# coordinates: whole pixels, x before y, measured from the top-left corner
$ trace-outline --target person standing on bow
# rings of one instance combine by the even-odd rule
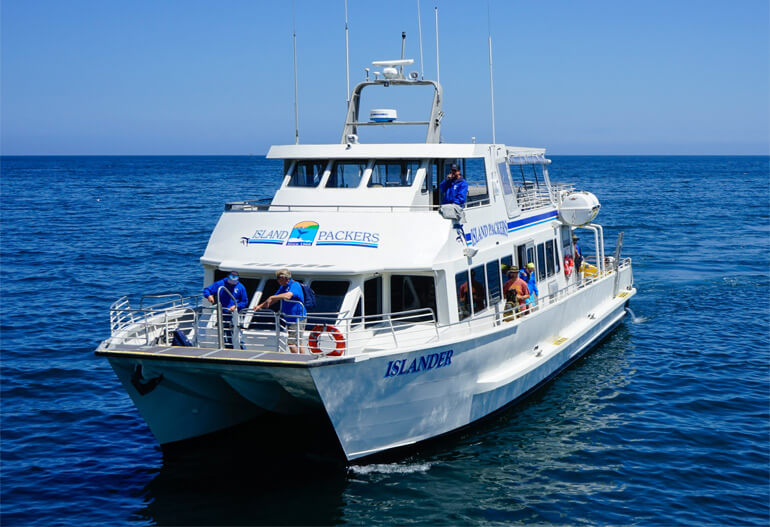
[[[302,286],[291,278],[291,272],[286,268],[276,271],[276,278],[280,286],[276,293],[258,305],[253,309],[258,310],[268,307],[277,301],[281,301],[281,314],[287,325],[288,335],[288,346],[291,353],[306,353],[302,344],[302,337],[306,315],[306,311],[304,306],[305,300]]]
[[[232,270],[226,278],[215,282],[203,290],[203,296],[206,297],[211,304],[216,304],[215,294],[218,295],[218,300],[222,310],[222,316],[223,328],[231,328],[232,324],[232,315],[238,311],[246,309],[248,305],[248,295],[244,286],[240,283],[238,272]],[[232,348],[232,331],[226,331],[226,347]]]

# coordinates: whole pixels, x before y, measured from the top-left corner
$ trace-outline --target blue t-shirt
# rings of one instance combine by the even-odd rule
[[[467,199],[468,185],[464,178],[460,178],[460,179],[453,181],[446,179],[440,183],[441,204],[447,204],[451,203],[464,206]]]
[[[286,285],[279,288],[275,295],[291,292],[293,296],[291,301],[281,301],[281,311],[287,322],[294,323],[300,320],[304,320],[306,313],[304,306],[304,296],[301,285],[295,281],[291,279]]]
[[[219,288],[223,286],[235,297],[239,311],[245,309],[248,305],[248,297],[247,292],[242,283],[230,284],[226,278],[214,283],[203,290],[203,297],[216,296],[218,291],[219,291],[219,302],[225,310],[230,308],[234,304],[232,297],[225,291],[220,291]]]

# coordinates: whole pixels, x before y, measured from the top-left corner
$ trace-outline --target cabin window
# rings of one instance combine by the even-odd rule
[[[260,278],[255,278],[241,277],[239,281],[243,284],[246,290],[247,294],[247,298],[251,301],[255,293],[260,282]],[[223,279],[227,277],[231,272],[218,269],[215,269],[214,276],[214,281],[218,281]]]
[[[546,244],[542,243],[537,245],[537,261],[536,265],[538,274],[538,280],[542,280],[546,278],[547,274],[545,254],[545,245]]]
[[[468,284],[469,280],[468,275],[468,270],[456,274],[456,288],[459,320],[463,320],[471,315],[470,297],[468,293]]]
[[[526,246],[526,256],[523,264],[520,264],[522,267],[529,263],[535,263],[535,248],[532,244],[532,246]]]
[[[436,310],[435,285],[433,277],[426,276],[400,275],[392,275],[390,280],[391,284],[390,290],[391,294],[391,312],[399,312],[427,308],[431,309],[435,316]]]
[[[485,163],[483,158],[469,158],[461,160],[460,168],[465,179],[468,185],[468,194],[466,208],[490,203],[487,183]],[[445,165],[446,172],[448,175],[449,167]]]
[[[561,226],[561,235],[562,255],[572,255],[572,243],[571,236],[572,232],[569,226]]]
[[[554,251],[554,240],[550,240],[545,243],[545,256],[547,275],[549,277],[555,274],[555,269],[554,262],[555,258]]]
[[[487,290],[489,293],[489,299],[490,305],[500,301],[501,297],[501,280],[500,269],[498,260],[494,260],[486,264]]]
[[[414,160],[395,160],[391,161],[376,161],[367,187],[406,187],[411,186],[415,178],[420,165],[420,161]]]
[[[280,286],[276,279],[272,278],[268,278],[265,282],[262,290],[262,294],[259,301],[263,301],[276,293]],[[274,304],[267,308],[277,312],[280,308],[280,302],[275,302]]]
[[[560,260],[558,248],[558,243],[556,238],[554,238],[553,243],[554,254],[555,270],[556,273],[559,273],[561,270]]]
[[[316,306],[309,312],[316,313],[338,313],[340,309],[349,285],[349,281],[319,280],[312,280],[311,287],[315,293],[316,301]]]
[[[525,245],[519,245],[516,252],[517,256],[518,264],[519,268],[524,268],[530,262],[534,262],[534,247],[528,247]]]
[[[437,174],[440,173],[437,165],[438,161],[429,161],[426,168],[426,175],[424,179],[422,184],[422,188],[421,192],[426,193],[429,191],[433,191],[438,188],[438,183]]]
[[[500,272],[501,279],[503,284],[508,280],[507,275],[508,271],[513,265],[513,257],[511,255],[502,257],[500,261],[501,265]]]
[[[289,187],[317,187],[319,184],[324,173],[327,163],[326,161],[310,160],[308,161],[297,161],[288,183]]]
[[[374,315],[381,315],[383,310],[382,308],[383,304],[382,287],[383,282],[382,277],[375,277],[365,281],[364,286],[364,313],[367,323],[379,322],[382,318]]]
[[[368,162],[364,160],[354,160],[350,161],[333,161],[330,175],[326,184],[326,188],[357,188],[359,185],[366,169]]]

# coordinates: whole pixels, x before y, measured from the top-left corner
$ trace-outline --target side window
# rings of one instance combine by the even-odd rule
[[[275,278],[270,278],[266,280],[261,297],[261,301],[265,300],[276,293],[280,286]],[[277,312],[280,308],[280,304],[281,303],[277,302],[268,308]]]
[[[555,261],[554,248],[554,244],[553,240],[548,240],[550,241],[545,242],[545,259],[547,274],[549,277],[555,274],[554,259]]]
[[[249,301],[253,299],[255,293],[260,282],[259,278],[240,277],[240,281],[244,286],[246,290]],[[214,275],[215,282],[222,279],[229,275],[229,271],[227,272],[216,268]],[[276,283],[276,290],[277,288],[277,281]]]
[[[486,290],[484,285],[485,279],[484,266],[480,265],[471,269],[471,278],[472,296],[473,312],[477,313],[486,308]]]
[[[519,265],[522,267],[529,263],[535,263],[535,248],[532,246],[524,248],[526,251],[524,260],[520,261]]]
[[[501,278],[499,264],[497,259],[486,264],[487,288],[489,295],[490,305],[501,300]]]
[[[436,310],[435,286],[433,277],[421,276],[397,275],[391,275],[391,311],[396,312],[427,308],[431,309],[435,316]]]
[[[466,207],[485,204],[489,204],[489,196],[487,184],[485,162],[483,158],[470,158],[462,160],[461,166],[462,174],[468,185],[468,194]]]
[[[462,271],[456,274],[456,288],[459,320],[463,320],[471,315],[471,310],[469,288],[469,282],[468,271]]]
[[[500,259],[501,267],[501,277],[503,285],[507,280],[507,274],[508,270],[513,264],[513,256],[506,256]]]
[[[565,257],[567,255],[572,255],[571,229],[567,226],[563,226],[561,229],[561,235],[562,257]]]
[[[415,160],[395,160],[393,161],[377,161],[373,168],[371,177],[367,187],[404,187],[411,186],[414,181],[420,162]]]
[[[555,272],[558,273],[561,271],[561,260],[559,254],[558,247],[558,243],[556,238],[554,238],[553,243],[554,252]]]
[[[374,315],[381,315],[383,302],[382,301],[382,277],[377,277],[366,280],[364,284],[364,310],[366,317],[366,323],[369,324],[379,322],[382,318]]]
[[[315,293],[316,301],[316,307],[310,312],[321,313],[338,313],[348,289],[349,281],[313,280],[310,285]]]
[[[353,161],[333,161],[331,172],[325,188],[357,188],[360,183],[367,165],[367,161],[363,160],[355,160]]]
[[[536,266],[538,274],[538,280],[542,280],[546,278],[547,269],[546,268],[545,249],[545,245],[546,244],[542,243],[537,245],[537,259]]]
[[[498,163],[498,170],[504,194],[509,195],[513,195],[513,188],[511,185],[510,179],[508,175],[508,168],[506,162]]]
[[[289,187],[317,187],[320,182],[324,172],[327,162],[325,161],[309,160],[311,161],[297,161],[288,183]]]
[[[431,160],[427,165],[426,170],[426,175],[423,181],[421,193],[426,193],[434,190],[438,188],[438,182],[437,178],[438,170],[437,163],[435,160]]]

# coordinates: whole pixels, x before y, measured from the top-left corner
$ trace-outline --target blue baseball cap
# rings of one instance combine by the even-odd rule
[[[238,282],[239,280],[239,274],[236,272],[234,271],[230,273],[228,277],[228,280],[232,282]]]

